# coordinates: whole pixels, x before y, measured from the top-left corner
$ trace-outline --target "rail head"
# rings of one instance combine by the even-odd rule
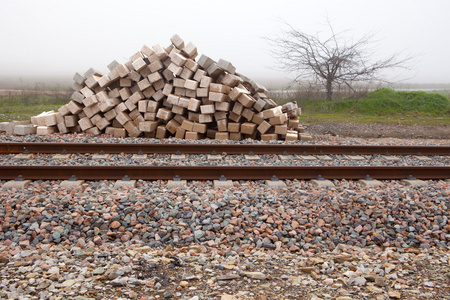
[[[375,179],[397,180],[412,177],[420,179],[450,179],[450,166],[417,167],[355,166],[318,166],[314,167],[308,166],[78,166],[60,165],[58,166],[0,166],[0,180],[10,180],[20,177],[35,180],[66,180],[75,175],[76,178],[88,180],[118,180],[127,176],[132,179],[153,180],[168,180],[177,177],[190,180],[215,180],[223,177],[233,180],[268,180],[275,176],[279,179],[312,179],[320,177],[328,179],[363,179],[368,175]]]
[[[186,154],[206,154],[214,152],[218,153],[237,154],[247,154],[251,152],[255,154],[281,154],[285,153],[290,154],[330,154],[341,155],[345,154],[374,155],[390,154],[393,155],[450,155],[450,146],[419,146],[389,145],[311,145],[289,144],[186,144],[140,143],[133,144],[123,143],[0,143],[0,153],[5,154],[11,154],[27,152],[34,153],[44,153],[48,154],[55,153],[97,153],[101,152],[108,153],[131,153],[129,154],[142,153],[173,154],[179,152]]]

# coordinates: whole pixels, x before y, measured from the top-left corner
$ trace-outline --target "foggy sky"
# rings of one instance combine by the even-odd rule
[[[450,83],[450,55],[449,20],[450,0],[421,1],[415,0],[388,0],[366,1],[356,0],[260,1],[227,1],[197,0],[141,1],[27,0],[0,0],[0,78],[34,78],[55,78],[62,82],[69,82],[76,71],[82,73],[91,67],[107,73],[107,64],[114,60],[124,63],[145,44],[149,46],[160,44],[168,47],[172,34],[178,34],[187,42],[191,41],[197,46],[199,54],[204,54],[216,60],[222,58],[233,63],[238,72],[269,85],[290,78],[288,74],[270,69],[276,64],[270,53],[269,44],[261,37],[274,35],[287,28],[279,20],[283,20],[300,30],[312,34],[319,32],[327,36],[326,18],[331,21],[336,32],[347,30],[348,35],[357,38],[368,32],[374,32],[378,41],[377,53],[380,58],[399,51],[419,55],[412,70],[388,73],[391,78],[408,78],[405,82],[424,83]]]

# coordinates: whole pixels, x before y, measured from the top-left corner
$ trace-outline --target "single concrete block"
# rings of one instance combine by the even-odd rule
[[[3,132],[7,130],[7,126],[8,127],[10,123],[8,122],[0,122],[0,131],[4,131]]]
[[[248,160],[260,160],[260,156],[259,155],[255,155],[247,154],[249,155],[244,155],[245,159]]]
[[[234,187],[234,184],[232,180],[223,180],[225,181],[218,180],[214,180],[213,185],[214,183],[214,188],[230,188]]]
[[[265,183],[267,186],[272,187],[286,188],[287,187],[285,183],[283,182],[285,181],[275,180],[276,181],[270,180],[266,180]]]
[[[285,136],[285,141],[297,141],[298,139],[298,133],[294,132],[287,132]]]
[[[114,185],[114,189],[125,188],[135,188],[136,186],[136,180],[117,180]]]
[[[426,156],[418,155],[417,155],[413,156],[413,157],[421,161],[431,161],[432,159],[430,157]]]
[[[172,154],[171,157],[172,160],[185,160],[186,156],[183,154]]]
[[[103,159],[104,160],[108,159],[109,158],[109,154],[105,154],[97,153],[99,154],[94,154],[92,157],[92,159],[99,160]]]
[[[190,42],[184,47],[182,52],[188,56],[188,57],[193,59],[194,58],[198,55],[197,48],[197,47]]]
[[[13,157],[13,160],[29,160],[33,159],[33,154],[29,154],[21,153],[22,154],[18,154]]]
[[[14,134],[23,136],[26,135],[36,134],[36,126],[34,125],[18,125],[14,126]]]
[[[183,39],[176,34],[174,35],[173,35],[171,39],[170,39],[173,45],[179,49],[183,49],[185,45]]]
[[[383,158],[388,161],[400,161],[400,157],[391,155],[384,155]]]
[[[310,155],[300,155],[298,156],[300,160],[316,160],[318,159],[314,156]]]
[[[313,139],[313,137],[309,134],[303,133],[299,133],[299,139],[302,141],[312,141]]]
[[[281,154],[282,155],[278,155],[280,160],[285,161],[291,160],[294,159],[294,156],[291,155]]]
[[[60,187],[62,188],[71,189],[76,188],[81,185],[86,181],[83,180],[65,180],[61,182]]]
[[[187,181],[185,180],[181,180],[177,181],[173,180],[169,180],[167,184],[167,188],[175,188],[186,187],[187,185]]]
[[[31,182],[31,180],[27,180],[17,181],[13,180],[5,183],[2,187],[3,190],[10,189],[14,189],[12,188],[19,189],[24,189],[28,187],[28,186]]]
[[[48,113],[43,116],[45,121],[45,126],[49,127],[54,126],[57,124],[56,115],[56,113],[52,112],[54,113]]]
[[[59,159],[60,160],[65,160],[70,159],[71,155],[72,154],[57,154],[52,157],[55,160]]]
[[[269,119],[274,117],[279,116],[283,114],[281,106],[277,106],[277,107],[269,109],[262,111],[263,116],[262,114],[263,119]]]
[[[206,69],[214,63],[216,62],[207,56],[202,54],[198,60],[197,63],[204,69]]]
[[[229,62],[223,59],[219,59],[218,63],[217,63],[220,68],[232,74],[234,74],[236,70],[236,68]]]
[[[217,161],[222,160],[222,156],[217,154],[208,154],[207,157],[208,160],[211,161]]]
[[[132,157],[133,160],[142,160],[147,159],[147,154],[134,154]]]
[[[53,134],[55,131],[55,127],[42,126],[38,126],[36,131],[36,135],[46,135]]]
[[[67,127],[65,125],[64,120],[62,123],[58,123],[57,126],[57,130],[58,128],[59,133],[68,133],[69,131]]]
[[[14,127],[15,127],[14,123],[10,122],[8,123],[3,125],[3,128],[5,132],[7,135],[15,133],[14,132]]]
[[[332,158],[330,156],[326,155],[320,155],[316,156],[319,160],[324,161],[332,161]]]
[[[356,161],[365,160],[365,158],[359,155],[348,155],[345,157],[349,160],[353,160]]]
[[[31,121],[29,120],[26,120],[22,121],[13,121],[11,122],[15,125],[13,126],[22,125],[27,125],[31,124]]]
[[[418,187],[422,186],[426,186],[427,184],[428,183],[422,180],[412,179],[402,179],[404,180],[400,180],[407,186]]]
[[[316,186],[320,187],[329,188],[333,188],[336,186],[329,180],[320,180],[315,179],[311,180],[311,183]]]
[[[375,188],[373,187],[379,187],[383,185],[384,185],[381,181],[375,180],[370,180],[362,179],[358,181],[364,186],[369,187]]]

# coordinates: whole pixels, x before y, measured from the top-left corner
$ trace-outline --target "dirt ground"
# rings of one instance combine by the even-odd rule
[[[372,138],[394,138],[417,139],[445,139],[450,140],[450,126],[414,126],[391,124],[369,124],[347,123],[341,123],[337,124],[323,124],[305,125],[307,131],[313,134],[329,134],[334,136],[347,137]]]

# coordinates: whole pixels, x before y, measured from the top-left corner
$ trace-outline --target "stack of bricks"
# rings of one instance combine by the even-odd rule
[[[247,138],[267,140],[283,139],[289,141],[311,138],[302,134],[302,130],[297,117],[300,113],[300,109],[294,102],[279,106],[272,100],[267,97],[265,88],[247,77],[237,73],[235,67],[228,61],[221,59],[216,61],[204,55],[198,56],[197,48],[191,43],[186,44],[177,34],[171,38],[171,46],[165,47],[158,44],[150,48],[145,45],[125,63],[121,64],[115,61],[108,65],[109,73],[105,74],[90,68],[84,75],[76,73],[72,87],[75,91],[71,97],[71,101],[56,112],[47,112],[31,118],[31,122],[36,125],[38,134],[57,132],[64,133],[81,131],[91,135],[97,135],[104,133],[118,137],[137,137],[141,136],[160,139],[170,137],[185,139],[199,139],[203,138],[239,140]]]

